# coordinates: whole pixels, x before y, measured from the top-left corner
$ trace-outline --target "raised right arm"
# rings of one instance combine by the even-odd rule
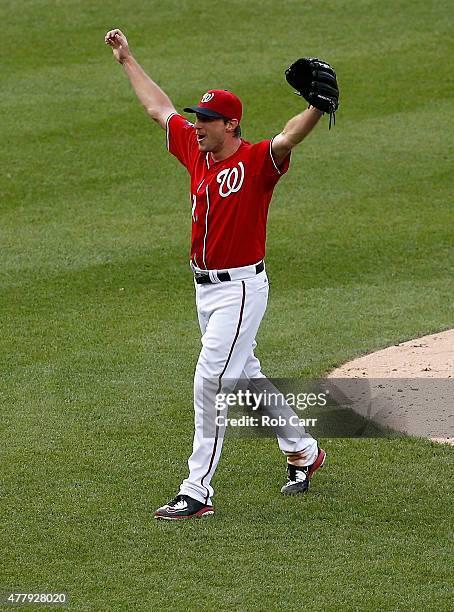
[[[160,87],[149,77],[138,63],[130,52],[128,42],[126,37],[118,28],[108,31],[105,37],[105,43],[111,46],[115,58],[123,67],[137,96],[149,115],[154,120],[164,129],[166,128],[166,123],[169,116],[176,111],[170,99]]]

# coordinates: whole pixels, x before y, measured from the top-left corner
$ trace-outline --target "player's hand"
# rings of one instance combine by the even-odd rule
[[[107,32],[105,36],[105,43],[112,47],[113,54],[118,63],[122,63],[130,56],[129,45],[126,36],[118,29],[114,29]]]

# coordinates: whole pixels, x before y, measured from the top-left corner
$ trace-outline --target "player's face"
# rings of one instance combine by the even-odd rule
[[[198,145],[200,151],[209,152],[217,152],[223,149],[227,132],[227,125],[225,124],[223,119],[217,119],[205,116],[197,113],[194,126],[196,131]]]

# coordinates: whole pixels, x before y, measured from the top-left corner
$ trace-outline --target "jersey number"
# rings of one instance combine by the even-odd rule
[[[196,216],[195,214],[197,201],[197,197],[196,195],[192,195],[192,219],[195,223],[197,220]]]

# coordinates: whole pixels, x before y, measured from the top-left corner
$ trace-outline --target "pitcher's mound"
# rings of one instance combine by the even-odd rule
[[[345,364],[330,373],[329,378],[406,379],[393,391],[393,382],[386,383],[388,394],[394,395],[399,401],[392,401],[392,414],[390,411],[389,426],[395,421],[397,429],[405,430],[409,434],[426,436],[435,441],[454,444],[454,329],[406,342],[363,356]],[[416,387],[414,379],[445,379],[444,381],[427,381],[426,385],[420,380]],[[380,389],[384,386],[377,384]],[[403,427],[398,424],[406,423]]]

